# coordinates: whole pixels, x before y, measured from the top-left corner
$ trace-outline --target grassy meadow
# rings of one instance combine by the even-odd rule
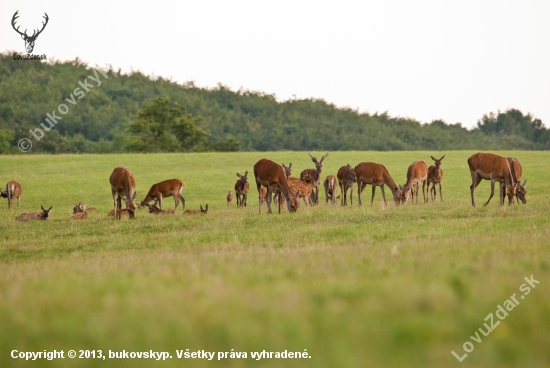
[[[0,367],[378,367],[550,367],[550,152],[496,152],[520,160],[527,183],[527,205],[499,207],[498,192],[487,207],[482,207],[489,195],[489,181],[483,181],[476,191],[476,208],[470,207],[470,175],[466,160],[474,151],[448,152],[331,152],[324,162],[323,179],[343,165],[371,161],[384,164],[398,184],[404,184],[407,167],[415,160],[444,155],[443,201],[395,206],[389,188],[385,188],[388,205],[384,206],[379,188],[371,207],[371,186],[366,188],[359,208],[355,186],[352,206],[324,206],[324,189],[320,193],[321,206],[306,208],[302,202],[298,212],[268,215],[266,206],[258,216],[258,199],[253,176],[253,164],[264,157],[286,164],[292,161],[295,177],[302,169],[315,167],[306,152],[101,155],[26,155],[1,157],[0,184],[14,179],[23,185],[21,208],[9,213],[6,199],[0,200]],[[187,182],[183,192],[188,210],[209,203],[209,215],[183,216],[156,216],[139,209],[134,220],[115,221],[105,215],[113,208],[108,176],[116,166],[127,166],[136,177],[139,202],[153,183],[176,177]],[[168,351],[174,358],[163,362],[143,359],[71,359],[28,361],[9,357],[12,351],[70,350],[137,351]],[[516,292],[519,303],[488,337],[480,334],[481,344],[470,339],[491,312]],[[247,169],[252,183],[247,208],[227,207],[224,196]],[[247,352],[248,359],[177,359],[176,350]],[[250,351],[286,351],[303,352],[306,348],[311,359],[252,359]],[[53,206],[49,222],[14,222],[17,213],[40,211],[40,205]],[[81,201],[100,210],[85,221],[71,221],[72,205]],[[519,288],[530,275],[541,282],[522,300]],[[464,354],[463,344],[470,340],[474,348],[461,363],[450,353]],[[173,208],[173,198],[166,198],[163,208]]]

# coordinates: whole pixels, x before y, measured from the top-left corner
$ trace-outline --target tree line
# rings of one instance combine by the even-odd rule
[[[151,77],[138,72],[126,73],[111,68],[105,73],[108,77],[99,87],[91,89],[54,128],[47,132],[41,140],[33,145],[33,153],[91,153],[158,152],[245,151],[309,150],[451,150],[472,149],[487,150],[510,149],[543,150],[550,149],[550,133],[541,120],[515,109],[488,113],[480,118],[475,129],[468,130],[459,123],[451,124],[438,120],[423,124],[411,118],[392,117],[385,113],[362,113],[349,108],[340,108],[321,99],[295,99],[279,102],[274,95],[241,89],[234,91],[220,84],[214,88],[201,88],[190,82],[179,84],[167,78]],[[13,60],[12,53],[0,54],[0,154],[21,153],[16,146],[20,139],[29,137],[29,131],[39,126],[47,117],[94,69],[78,59],[66,62],[55,61],[45,62]]]

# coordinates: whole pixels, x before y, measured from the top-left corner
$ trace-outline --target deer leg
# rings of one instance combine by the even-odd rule
[[[362,206],[362,202],[361,197],[362,192],[364,189],[366,185],[366,183],[361,180],[358,180],[358,197],[359,205]]]
[[[271,206],[272,196],[272,192],[271,187],[268,186],[267,188],[267,192],[266,201],[268,208],[268,214],[272,214]]]
[[[440,195],[440,200],[442,203],[442,189],[441,182],[438,183]],[[435,188],[435,185],[434,186]]]
[[[381,191],[383,198],[385,206],[386,204],[387,206],[387,202],[385,197],[385,193],[384,184],[382,184],[381,187]],[[373,198],[374,196],[374,190],[375,186],[373,183]],[[371,203],[372,205],[372,202]]]
[[[261,214],[262,201],[261,196],[261,184],[257,182],[257,186],[259,202],[259,214]],[[266,196],[265,200],[267,204],[267,194],[266,192]]]
[[[158,197],[159,201],[159,209],[162,209],[162,195],[161,195]]]
[[[476,187],[478,186],[481,179],[479,175],[474,171],[472,171],[471,174],[472,179],[472,183],[470,187],[471,191],[471,194],[472,206],[475,207],[475,203],[474,194]]]
[[[485,206],[487,206],[490,201],[494,195],[494,191],[495,181],[494,179],[491,179],[491,192],[490,196],[488,200],[484,205]]]
[[[350,205],[352,205],[352,201],[353,187],[353,183],[350,187]]]
[[[342,194],[341,202],[341,206],[345,205],[344,204],[344,192],[342,184],[339,183],[340,190]]]

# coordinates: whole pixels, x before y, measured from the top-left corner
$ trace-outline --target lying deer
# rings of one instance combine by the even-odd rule
[[[81,202],[77,205],[73,203],[73,214],[70,219],[77,220],[85,219],[88,217],[88,213],[86,212],[85,207],[86,205]]]
[[[120,209],[119,212],[120,215],[123,216],[129,216],[130,214],[129,210],[127,209]],[[107,216],[113,217],[115,214],[115,209],[114,209],[110,211]]]
[[[202,213],[203,214],[207,214],[208,210],[208,205],[207,203],[204,210],[201,204],[200,206],[200,210],[187,210],[183,212],[183,214],[190,215]]]
[[[171,209],[163,210],[159,208],[155,205],[145,204],[149,209],[149,213],[155,214],[158,215],[174,215],[175,213],[175,211]]]
[[[15,218],[16,221],[23,221],[42,220],[47,220],[49,216],[49,214],[53,206],[53,205],[47,210],[41,205],[42,212],[40,212],[24,213]]]

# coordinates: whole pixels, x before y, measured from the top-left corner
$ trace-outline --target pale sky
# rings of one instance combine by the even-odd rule
[[[33,54],[46,54],[49,59],[71,60],[77,57],[91,65],[110,66],[124,71],[139,70],[148,75],[169,77],[178,82],[194,81],[198,87],[215,87],[219,82],[235,91],[240,88],[274,94],[280,101],[292,98],[320,98],[336,105],[371,113],[387,111],[390,116],[410,117],[422,122],[438,119],[472,128],[485,113],[514,108],[538,117],[550,128],[550,0],[510,1],[506,0],[446,1],[381,0],[353,1],[204,1],[156,1],[152,2],[118,1],[0,1],[0,51],[14,50],[25,54],[24,42],[11,26],[11,18],[18,9],[20,30],[40,28],[44,11],[49,15],[49,24],[38,38]]]

